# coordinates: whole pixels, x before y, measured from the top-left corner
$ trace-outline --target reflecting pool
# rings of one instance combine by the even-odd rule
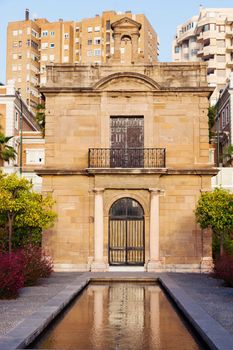
[[[38,349],[83,350],[126,350],[185,350],[208,349],[202,344],[192,335],[190,330],[175,310],[173,306],[158,284],[126,283],[117,283],[105,284],[90,284],[84,291],[63,314],[42,336],[37,342],[31,345],[31,348]]]

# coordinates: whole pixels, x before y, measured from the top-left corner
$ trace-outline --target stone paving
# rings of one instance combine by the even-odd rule
[[[23,288],[20,293],[20,298],[13,300],[0,300],[0,336],[4,335],[7,333],[28,316],[37,310],[51,298],[64,289],[64,286],[71,283],[76,277],[83,273],[55,273],[48,279],[41,279],[39,285],[31,287]]]

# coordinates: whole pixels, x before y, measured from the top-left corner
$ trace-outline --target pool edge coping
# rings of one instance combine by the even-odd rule
[[[87,272],[75,278],[74,282],[69,284],[60,292],[50,299],[36,311],[27,317],[8,333],[0,338],[0,350],[24,350],[26,346],[33,342],[56,317],[78,294],[82,292],[85,287],[92,281],[129,281],[140,282],[159,281],[162,286],[174,302],[183,315],[184,315],[211,350],[228,350],[233,349],[233,336],[218,322],[214,319],[192,298],[166,273],[121,273],[117,272],[101,273],[91,273]]]

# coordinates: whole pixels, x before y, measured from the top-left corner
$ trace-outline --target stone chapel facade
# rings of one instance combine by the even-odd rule
[[[210,189],[211,176],[215,175],[216,171],[209,162],[208,123],[208,98],[213,90],[207,86],[206,75],[206,67],[204,63],[157,63],[153,65],[144,64],[142,54],[138,52],[138,41],[140,33],[140,24],[128,18],[124,18],[113,24],[115,50],[107,65],[85,65],[55,64],[47,67],[47,85],[41,89],[46,97],[46,130],[45,143],[46,155],[45,166],[39,172],[43,179],[43,192],[51,192],[56,201],[57,221],[53,228],[44,233],[44,246],[53,257],[56,268],[61,270],[106,271],[117,266],[128,268],[132,266],[141,266],[147,271],[207,271],[211,266],[212,261],[210,232],[202,232],[195,221],[194,210],[201,192]],[[123,63],[121,59],[121,40],[126,40],[129,46],[127,58]]]

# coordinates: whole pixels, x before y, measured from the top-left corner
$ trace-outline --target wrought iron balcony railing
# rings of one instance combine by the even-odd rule
[[[88,164],[89,168],[164,168],[166,165],[165,152],[165,148],[133,148],[127,149],[121,148],[90,148],[89,151],[89,155]]]

